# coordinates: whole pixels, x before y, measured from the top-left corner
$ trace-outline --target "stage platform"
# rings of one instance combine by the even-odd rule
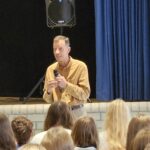
[[[6,105],[13,104],[11,105],[20,104],[25,104],[23,103],[28,104],[46,104],[46,102],[41,98],[43,97],[39,98],[40,97],[36,98],[30,97],[30,98],[24,101],[23,101],[21,97],[0,97],[0,105]],[[91,102],[98,103],[102,101],[99,101],[93,98],[94,99],[90,99]]]
[[[31,98],[27,100],[25,104],[21,101],[20,102],[20,98],[14,97],[0,97],[0,112],[7,114],[10,120],[11,121],[15,116],[22,115],[26,116],[28,118],[33,121],[34,125],[34,132],[33,134],[43,131],[43,124],[45,117],[47,113],[48,107],[49,109],[50,104],[45,103],[45,101],[41,98]],[[86,103],[84,106],[89,116],[92,116],[95,120],[98,130],[102,130],[103,128],[103,124],[107,107],[109,103],[110,102],[95,101],[97,100],[92,99],[92,103]],[[150,101],[145,101],[147,102],[126,102],[128,105],[130,109],[132,117],[133,116],[135,116],[140,113],[150,115]]]
[[[25,104],[23,103],[28,104],[46,104],[46,102],[41,98],[30,98],[24,101],[23,102],[22,98],[18,97],[0,97],[0,105],[11,105],[9,104],[13,105],[20,104]]]

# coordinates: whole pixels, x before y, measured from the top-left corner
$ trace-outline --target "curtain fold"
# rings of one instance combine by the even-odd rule
[[[114,99],[119,97],[128,100],[150,100],[150,4],[149,0],[95,0],[95,7],[96,41],[96,99],[103,100],[109,100]]]

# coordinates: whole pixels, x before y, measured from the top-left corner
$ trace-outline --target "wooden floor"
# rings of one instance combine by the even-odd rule
[[[47,103],[41,98],[34,98],[24,99],[17,97],[0,97],[0,105],[8,105],[13,104],[11,105],[20,104],[42,104]]]

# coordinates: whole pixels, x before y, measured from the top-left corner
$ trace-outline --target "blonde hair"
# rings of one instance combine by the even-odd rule
[[[126,103],[121,99],[116,99],[109,104],[108,109],[106,114],[105,125],[105,129],[107,134],[107,138],[109,145],[110,150],[113,149],[125,149],[126,144],[127,130],[130,119],[130,112],[128,107]]]
[[[72,134],[71,134],[75,145],[79,147],[88,147],[92,146],[96,148],[98,150],[99,148],[99,141],[98,134],[95,122],[93,118],[91,117],[85,116],[80,118],[76,121],[74,126],[72,130]]]
[[[69,136],[69,133],[62,127],[53,127],[49,129],[43,139],[41,145],[42,145],[48,150],[73,150],[74,148],[73,140],[72,139],[70,134]]]
[[[150,143],[149,143],[145,146],[144,150],[150,150]]]
[[[23,145],[20,149],[21,150],[46,150],[42,145],[36,144],[27,144]]]
[[[145,129],[141,129],[137,134],[134,139],[133,144],[133,150],[144,150],[144,149],[149,142],[150,144],[150,128],[143,128]]]
[[[70,41],[68,37],[62,35],[58,35],[54,37],[53,42],[54,44],[54,42],[58,42],[60,40],[64,40],[66,45],[69,46],[70,46]]]

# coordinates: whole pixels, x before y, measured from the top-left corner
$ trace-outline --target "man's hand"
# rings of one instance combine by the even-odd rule
[[[64,76],[58,75],[60,76],[56,77],[56,81],[57,81],[59,87],[62,89],[66,88],[67,84],[67,82]]]
[[[52,81],[48,81],[47,88],[47,93],[51,93],[53,88],[56,88],[58,86],[58,82],[55,80],[50,80]]]

